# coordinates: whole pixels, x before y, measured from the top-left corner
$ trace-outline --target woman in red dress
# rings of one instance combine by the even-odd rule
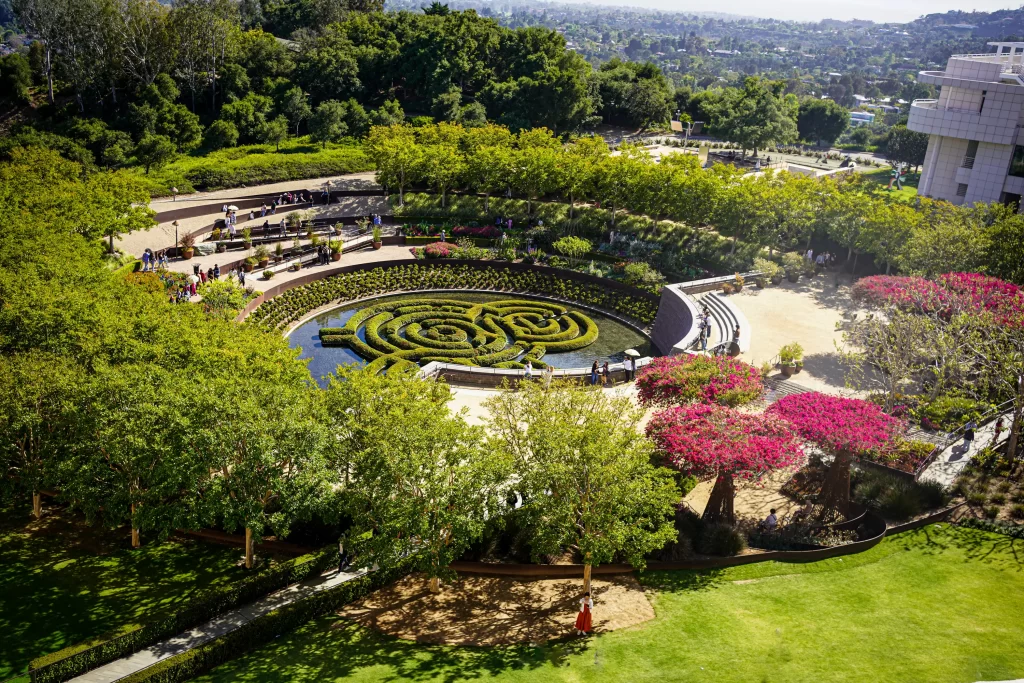
[[[575,629],[578,635],[587,635],[592,629],[592,615],[591,611],[593,607],[593,601],[588,591],[580,601],[580,609],[575,624]]]

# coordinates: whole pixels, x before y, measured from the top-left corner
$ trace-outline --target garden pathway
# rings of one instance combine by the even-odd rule
[[[74,683],[111,683],[166,659],[200,646],[237,629],[249,622],[274,610],[306,598],[314,594],[334,587],[363,575],[366,570],[355,572],[341,572],[331,570],[321,575],[288,587],[245,606],[221,615],[204,624],[128,656],[109,663],[70,680]]]
[[[957,441],[943,450],[929,466],[924,470],[919,478],[921,482],[934,481],[947,487],[952,486],[959,475],[974,456],[986,448],[995,444],[995,427],[997,420],[992,420],[977,429],[969,448],[965,449],[962,440]],[[1012,419],[1012,412],[1008,412],[1002,415],[1004,427],[997,443],[1002,443],[1008,438],[1010,430],[1009,425]]]

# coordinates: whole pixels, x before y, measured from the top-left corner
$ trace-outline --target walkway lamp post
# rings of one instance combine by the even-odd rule
[[[175,251],[176,255],[180,260],[181,256],[181,251],[179,241],[178,232],[179,224],[177,220],[174,220],[172,223],[175,229]]]

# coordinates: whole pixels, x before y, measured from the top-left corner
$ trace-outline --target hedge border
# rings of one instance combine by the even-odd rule
[[[336,561],[337,551],[332,545],[314,552],[280,563],[261,573],[243,579],[231,585],[212,588],[199,592],[174,612],[145,622],[124,632],[117,631],[38,657],[30,662],[28,672],[33,683],[59,683],[80,675],[90,670],[196,626],[222,613],[321,572]]]
[[[407,573],[412,563],[408,560],[394,567],[370,572],[253,619],[231,632],[198,647],[168,658],[118,680],[122,683],[176,683],[189,680],[295,629],[312,619],[323,615],[381,588]]]

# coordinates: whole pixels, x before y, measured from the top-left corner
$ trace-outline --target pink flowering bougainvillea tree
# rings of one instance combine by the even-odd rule
[[[803,455],[801,442],[791,426],[775,415],[746,413],[717,404],[696,404],[668,408],[655,414],[645,429],[670,466],[703,480],[716,480],[703,516],[705,520],[735,523],[734,506],[735,480],[758,481],[773,471],[795,464]]]
[[[636,382],[639,400],[644,407],[678,405],[695,402],[705,402],[733,406],[744,404],[760,398],[764,390],[763,380],[757,368],[736,359],[724,356],[701,356],[682,354],[676,356],[658,357],[639,372]]]
[[[937,281],[911,276],[874,276],[862,278],[852,287],[851,294],[854,299],[870,306],[881,307],[891,306],[907,310],[936,315],[946,319],[957,313],[991,313],[997,323],[1020,325],[1024,317],[1024,290],[1012,283],[976,273],[949,273],[939,277]]]
[[[878,405],[864,400],[844,398],[813,392],[785,396],[768,408],[767,413],[786,420],[802,438],[813,443],[835,457],[826,476],[818,502],[822,519],[834,518],[837,514],[845,517],[849,515],[850,492],[850,465],[853,458],[886,451],[894,446],[898,437],[905,431],[906,426],[904,422],[885,413]]]

